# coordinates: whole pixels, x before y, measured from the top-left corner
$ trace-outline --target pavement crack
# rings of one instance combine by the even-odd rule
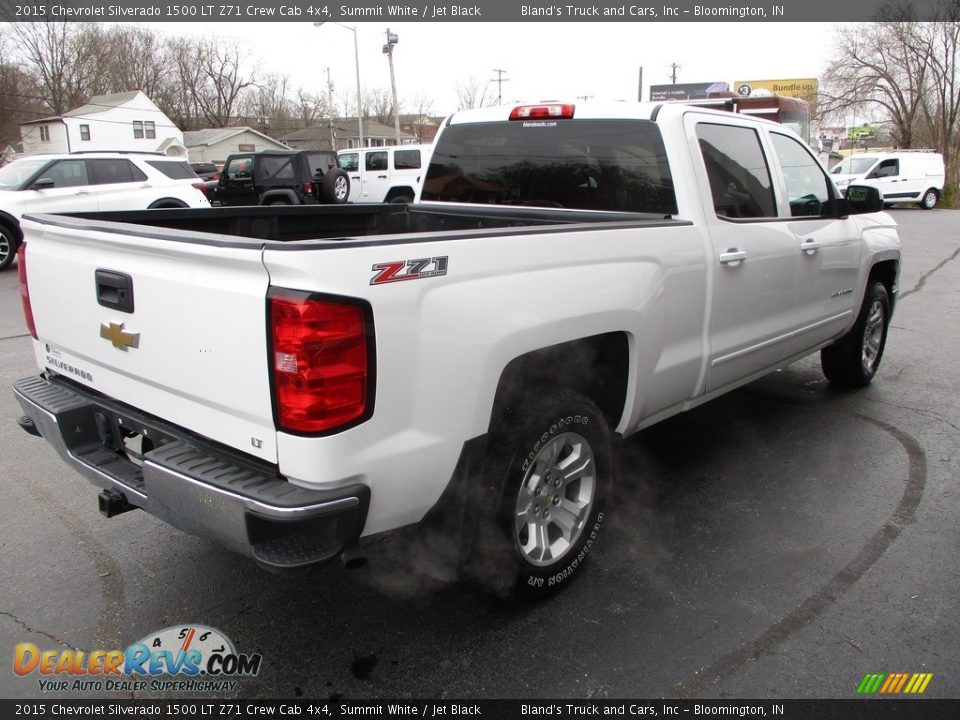
[[[936,420],[960,432],[960,426],[941,416],[935,413],[901,404],[877,398],[864,398],[869,402],[879,404],[914,413],[920,416]]]
[[[28,633],[40,635],[49,639],[61,646],[73,650],[79,649],[63,640],[51,634],[41,630],[30,627],[28,624],[12,613],[4,611],[0,611],[0,616],[9,618],[16,624],[23,628]]]
[[[925,285],[928,278],[950,262],[956,259],[960,254],[960,246],[954,252],[931,269],[923,273],[914,287],[904,292],[900,293],[899,298],[901,300],[916,292],[920,291]]]
[[[856,417],[880,428],[895,438],[905,450],[909,462],[908,478],[904,492],[894,511],[846,566],[837,573],[818,591],[756,636],[694,674],[690,681],[677,683],[666,697],[692,698],[701,695],[711,686],[731,676],[746,665],[769,653],[798,631],[812,622],[855,585],[898,538],[904,527],[912,523],[926,487],[927,471],[926,453],[914,438],[893,426],[873,418],[857,414]]]

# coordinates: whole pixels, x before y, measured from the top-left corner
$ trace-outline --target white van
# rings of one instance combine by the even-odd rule
[[[342,150],[338,152],[340,167],[347,172],[350,179],[350,191],[347,202],[360,203],[381,203],[386,202],[409,203],[413,201],[429,162],[431,145],[401,145]]]
[[[924,209],[932,209],[942,195],[945,178],[943,155],[935,152],[923,150],[900,150],[887,152],[855,154],[848,157],[829,170],[838,189],[842,191],[851,183],[875,186],[881,190],[885,203],[919,203]]]

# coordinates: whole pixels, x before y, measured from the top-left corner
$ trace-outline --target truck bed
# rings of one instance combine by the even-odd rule
[[[606,212],[522,207],[442,204],[421,205],[387,204],[355,206],[351,205],[263,206],[92,212],[35,216],[31,218],[50,226],[93,228],[92,220],[98,230],[131,233],[130,225],[143,226],[190,232],[190,236],[137,231],[137,236],[189,240],[202,243],[249,247],[250,241],[288,242],[316,240],[340,242],[380,236],[401,236],[414,233],[444,232],[444,240],[452,239],[448,232],[506,228],[540,228],[553,225],[593,225],[601,223],[656,225],[685,223],[666,216],[643,213]]]

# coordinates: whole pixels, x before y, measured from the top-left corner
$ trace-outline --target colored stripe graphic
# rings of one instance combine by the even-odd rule
[[[858,687],[857,692],[861,694],[871,694],[876,693],[885,677],[885,674],[868,673],[864,677],[859,687]]]
[[[923,694],[933,677],[933,673],[894,673],[890,674],[878,673],[866,673],[857,688],[857,694]]]

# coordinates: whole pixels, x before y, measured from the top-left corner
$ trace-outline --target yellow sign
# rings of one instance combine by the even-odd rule
[[[733,88],[738,94],[747,96],[759,89],[766,90],[773,94],[789,97],[795,97],[804,99],[815,104],[818,90],[818,80],[814,78],[801,78],[799,79],[757,80],[738,80],[733,83]]]

